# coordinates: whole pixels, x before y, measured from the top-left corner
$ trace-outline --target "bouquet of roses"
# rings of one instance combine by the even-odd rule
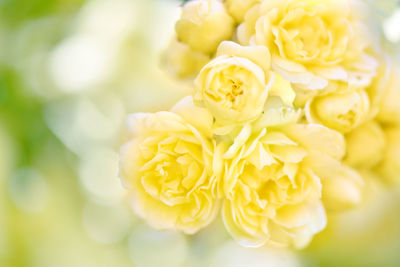
[[[244,246],[272,245],[302,247],[308,244],[314,235],[324,229],[327,223],[327,214],[353,207],[362,201],[364,173],[371,173],[394,184],[400,175],[400,72],[396,65],[383,49],[378,31],[373,31],[369,23],[373,17],[366,2],[358,0],[192,0],[183,5],[181,18],[176,23],[176,34],[162,58],[165,67],[172,74],[193,84],[193,93],[180,101],[169,111],[133,114],[128,117],[128,126],[133,138],[121,148],[121,173],[124,183],[129,190],[135,212],[157,229],[178,229],[190,235],[205,227],[221,214],[226,228],[232,237]]]

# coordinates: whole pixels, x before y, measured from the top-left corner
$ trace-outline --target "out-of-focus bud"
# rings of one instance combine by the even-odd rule
[[[362,201],[362,194],[364,183],[358,171],[327,155],[313,152],[307,161],[307,162],[318,176],[322,177],[322,198],[325,208],[329,211],[338,211],[354,207]]]
[[[380,108],[378,115],[378,119],[385,124],[400,125],[400,107],[399,103],[400,95],[400,68],[392,66],[387,67],[392,69],[390,69],[390,73],[383,96]]]
[[[345,133],[350,131],[362,123],[368,117],[370,104],[369,103],[369,99],[367,93],[363,90],[359,90],[346,93],[336,93],[330,94],[316,98],[307,103],[305,110],[308,121],[315,123],[320,123],[328,127],[336,130]]]
[[[370,121],[358,127],[346,135],[347,149],[345,160],[350,166],[370,169],[376,165],[382,158],[382,157],[386,142],[385,141],[385,134],[379,124],[375,121]]]
[[[394,127],[392,128],[385,129],[385,132],[387,143],[385,150],[383,154],[383,160],[379,166],[379,170],[383,175],[385,179],[391,183],[400,183],[400,127]]]
[[[333,179],[328,179],[324,181],[323,188],[323,200],[325,207],[329,210],[342,210],[352,208],[356,205],[360,204],[362,200],[362,192],[361,187],[362,183],[359,175],[355,170],[349,169],[345,169],[342,176],[337,177]]]
[[[177,34],[178,40],[188,45],[193,50],[205,53],[211,54],[215,52],[218,46],[222,41],[230,39],[234,30],[234,19],[228,14],[226,9],[222,2],[218,0],[193,0],[195,1],[190,1],[183,6],[181,18],[176,22],[175,29]]]
[[[258,0],[225,0],[225,1],[228,11],[236,21],[238,23],[244,22],[244,18],[248,10],[254,5],[259,2],[261,2]]]
[[[180,78],[187,78],[192,76],[196,76],[200,71],[203,66],[210,60],[210,56],[206,54],[199,52],[191,50],[189,46],[185,44],[180,42],[176,39],[173,39],[166,50],[163,52],[161,60],[162,67],[170,74],[175,77]]]

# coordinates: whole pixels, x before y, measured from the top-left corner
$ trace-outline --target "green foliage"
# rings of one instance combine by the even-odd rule
[[[67,13],[76,10],[79,6],[85,2],[85,0],[67,0],[69,1],[61,0],[0,0],[0,17],[5,24],[10,27],[15,27],[27,20],[33,19],[48,15],[52,15],[58,13]]]

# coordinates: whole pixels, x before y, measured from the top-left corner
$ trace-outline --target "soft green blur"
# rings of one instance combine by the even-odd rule
[[[368,196],[369,201],[360,209],[330,218],[334,223],[316,238],[309,248],[298,253],[283,250],[241,248],[229,238],[219,221],[194,236],[185,236],[179,233],[153,230],[133,214],[118,176],[118,148],[126,139],[124,124],[126,115],[133,112],[167,110],[191,89],[186,84],[178,83],[160,69],[159,56],[173,34],[174,22],[179,16],[179,7],[183,1],[172,0],[0,0],[0,267],[142,267],[165,266],[178,267],[305,266],[400,266],[400,190],[389,190],[379,183]],[[375,0],[376,10],[383,24],[377,25],[388,38],[387,49],[400,59],[398,47],[400,43],[400,4],[395,0]],[[397,23],[387,19],[393,14],[398,14]]]

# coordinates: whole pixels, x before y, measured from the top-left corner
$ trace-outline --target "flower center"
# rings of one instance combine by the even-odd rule
[[[143,166],[141,170],[141,181],[144,188],[148,194],[170,206],[175,205],[182,204],[187,202],[187,195],[190,190],[202,176],[203,170],[200,163],[189,151],[195,155],[197,146],[191,143],[182,140],[177,137],[170,137],[160,141],[156,144],[152,144],[151,147],[143,148],[144,151],[151,150],[155,152],[144,160],[148,161]]]
[[[229,83],[231,84],[230,89],[231,90],[227,90],[226,94],[226,98],[230,100],[232,104],[232,106],[236,106],[235,105],[236,100],[239,95],[243,95],[244,92],[242,88],[243,84],[243,82],[239,80],[240,81],[236,81],[233,79],[229,79]],[[227,88],[229,89],[229,84]]]
[[[230,66],[230,67],[219,72],[218,75],[215,75],[209,89],[205,91],[206,95],[212,100],[217,103],[224,109],[229,109],[241,112],[246,105],[247,93],[250,91],[246,89],[254,83],[254,77],[246,70],[240,67],[236,66]],[[254,86],[258,86],[255,83]]]

